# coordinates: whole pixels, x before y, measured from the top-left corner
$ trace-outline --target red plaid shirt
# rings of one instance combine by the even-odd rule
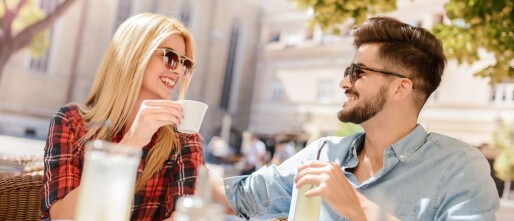
[[[41,201],[42,220],[49,220],[49,207],[56,201],[63,198],[71,191],[79,186],[84,160],[84,146],[77,144],[78,140],[87,133],[86,126],[77,109],[77,105],[66,105],[56,113],[50,123],[49,132],[45,149],[43,187],[41,193],[42,203]],[[180,196],[193,194],[198,166],[204,163],[202,152],[202,145],[198,134],[191,135],[179,133],[179,137],[182,148],[180,155],[170,154],[169,158],[165,161],[160,170],[147,182],[146,186],[135,194],[132,210],[131,220],[162,220],[170,216],[175,209],[175,203]],[[139,177],[146,163],[146,157],[158,137],[154,135],[151,142],[142,149],[142,155],[137,175]],[[123,134],[119,133],[110,141],[118,142],[123,138]]]

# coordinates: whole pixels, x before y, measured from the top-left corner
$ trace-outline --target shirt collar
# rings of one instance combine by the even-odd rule
[[[404,162],[415,152],[425,143],[428,135],[424,128],[418,124],[415,129],[395,143],[390,147],[394,152],[399,161]]]
[[[358,134],[355,139],[354,139],[350,145],[350,149],[351,157],[346,161],[350,161],[350,159],[357,159],[358,157],[358,153],[363,147],[363,143],[365,139],[365,133],[360,133],[362,134]]]
[[[404,162],[405,161],[425,143],[428,135],[424,128],[418,124],[415,129],[395,143],[391,145],[388,149],[390,149],[394,152],[394,156],[397,157],[400,162]],[[360,134],[356,136],[356,137],[353,141],[350,146],[350,150],[351,156],[347,161],[351,159],[357,159],[357,155],[359,151],[363,148],[363,143],[365,139],[365,133]],[[388,150],[385,151],[387,154]]]

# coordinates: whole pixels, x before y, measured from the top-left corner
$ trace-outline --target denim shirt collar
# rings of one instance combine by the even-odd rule
[[[422,146],[426,141],[428,134],[422,126],[418,124],[415,129],[395,143],[391,145],[390,149],[393,149],[394,155],[400,162],[404,162]]]
[[[428,135],[426,131],[422,126],[418,124],[411,132],[401,139],[394,143],[384,151],[384,155],[386,158],[390,156],[392,157],[396,157],[400,162],[404,162],[414,153],[425,143]],[[357,164],[357,157],[358,153],[363,147],[363,143],[365,139],[365,132],[357,135],[353,141],[350,146],[349,151],[348,157],[346,161],[346,167],[355,167]]]

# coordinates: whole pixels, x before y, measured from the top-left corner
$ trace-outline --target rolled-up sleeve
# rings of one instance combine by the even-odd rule
[[[286,217],[289,211],[294,177],[296,173],[297,167],[287,167],[282,165],[279,167],[273,165],[269,167],[263,167],[249,176],[241,176],[226,178],[224,179],[225,191],[232,208],[236,215],[243,218],[256,217],[266,219]]]
[[[172,167],[172,180],[170,184],[171,188],[169,190],[173,201],[173,205],[168,205],[168,212],[167,216],[171,215],[171,213],[174,209],[178,198],[182,196],[194,194],[195,183],[198,173],[198,169],[200,165],[204,165],[203,153],[203,148],[198,134],[186,135],[188,134],[179,134],[180,139],[182,147],[181,151],[176,161],[176,165]]]
[[[44,161],[44,168],[43,187],[41,191],[41,210],[44,217],[48,217],[48,210],[54,202],[65,197],[70,192],[80,185],[80,178],[83,158],[79,153],[79,148],[76,144],[76,137],[73,128],[73,122],[67,114],[70,110],[65,106],[56,113],[50,123],[48,136],[45,148]]]

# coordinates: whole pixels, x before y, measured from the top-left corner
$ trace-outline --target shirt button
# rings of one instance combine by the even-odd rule
[[[402,159],[402,162],[405,158],[405,156],[404,155],[400,155],[399,157],[401,161]]]
[[[228,189],[231,187],[229,185],[225,185],[225,189],[229,190]]]

